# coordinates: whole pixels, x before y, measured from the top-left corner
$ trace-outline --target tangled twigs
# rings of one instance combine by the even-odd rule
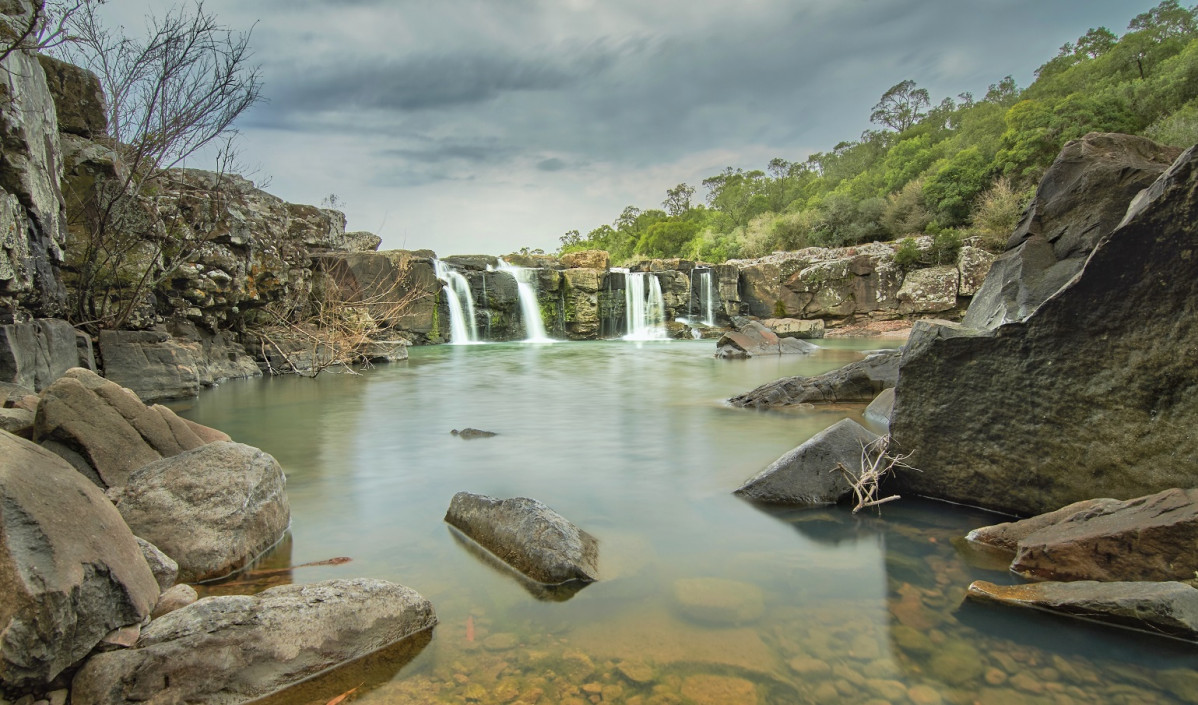
[[[856,472],[839,462],[836,469],[842,473],[848,481],[854,494],[855,503],[852,512],[856,513],[865,508],[876,506],[899,499],[900,495],[879,496],[881,481],[898,468],[918,470],[905,462],[911,454],[897,454],[890,451],[891,437],[888,433],[867,444],[862,444],[860,467],[860,471]]]

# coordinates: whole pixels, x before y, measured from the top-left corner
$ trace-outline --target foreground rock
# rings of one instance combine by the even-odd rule
[[[728,402],[737,407],[764,409],[808,403],[869,402],[885,389],[894,387],[897,382],[901,350],[888,350],[868,355],[864,360],[853,362],[824,374],[810,377],[800,376],[784,378],[765,384],[750,392],[731,398]]]
[[[1131,205],[1122,224],[1096,246],[1081,272],[1021,322],[1008,324],[980,335],[970,329],[918,324],[904,350],[891,427],[895,442],[923,472],[897,477],[900,490],[1022,514],[1043,512],[1097,495],[1120,498],[1136,497],[1170,488],[1198,486],[1198,396],[1185,392],[1198,386],[1198,371],[1189,352],[1198,349],[1198,326],[1192,325],[1198,302],[1198,279],[1194,275],[1194,222],[1198,221],[1198,173],[1192,148]]]
[[[1155,634],[1163,634],[1190,640],[1198,639],[1198,590],[1182,582],[1047,582],[1010,586],[1001,586],[983,581],[976,581],[969,586],[967,598],[972,601],[1043,610],[1131,628]]]
[[[813,505],[834,504],[852,492],[851,484],[837,468],[840,463],[851,470],[860,471],[863,447],[879,437],[850,419],[844,419],[818,434],[780,458],[736,490],[735,494],[763,503]]]
[[[993,549],[1009,552],[1013,558],[1020,541],[1040,530],[1062,522],[1079,513],[1105,512],[1107,508],[1122,503],[1118,500],[1110,499],[1092,499],[1073,503],[1057,510],[1021,520],[993,525],[973,530],[965,538],[972,543]]]
[[[412,589],[383,581],[359,579],[277,587],[253,596],[209,597],[150,622],[133,648],[100,654],[90,659],[73,680],[71,698],[74,705],[114,705],[140,701],[202,703],[212,705],[241,703],[267,695],[326,670],[432,628],[437,620],[431,604]]]
[[[0,595],[0,684],[17,689],[47,683],[90,651],[111,630],[143,622],[158,599],[159,588],[132,533],[103,493],[56,455],[22,439],[0,431]]]
[[[788,354],[810,354],[818,347],[801,339],[790,337],[781,338],[771,330],[758,322],[737,317],[732,320],[737,329],[724,334],[717,342],[716,357],[730,359]]]
[[[453,498],[444,520],[518,571],[538,582],[556,584],[572,581],[591,582],[598,580],[598,541],[537,500],[519,497],[502,500],[482,495],[459,492]]]
[[[983,529],[970,535],[973,541],[984,541],[987,536],[994,535],[1004,538],[1024,533],[1022,524],[1030,524],[1033,530],[1018,538],[1011,570],[1033,579],[1066,581],[1083,580],[1113,581],[1193,579],[1198,572],[1198,557],[1193,550],[1198,541],[1198,490],[1171,489],[1154,495],[1126,501],[1105,499],[1076,504],[1047,516],[1052,519],[1038,517],[1017,523],[1007,529]]]
[[[182,419],[165,407],[144,405],[133,392],[82,368],[74,368],[43,391],[34,426],[34,440],[63,457],[78,470],[103,488],[124,486],[131,471],[150,463],[203,445],[206,438],[228,437],[219,432]]]
[[[215,442],[147,465],[131,473],[124,489],[114,493],[117,508],[133,532],[154,544],[178,563],[179,579],[188,582],[223,577],[247,564],[281,539],[288,526],[290,517],[283,470],[272,456],[252,446],[228,442]]]

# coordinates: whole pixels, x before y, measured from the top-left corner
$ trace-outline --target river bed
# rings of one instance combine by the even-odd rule
[[[723,400],[783,375],[816,374],[861,358],[861,350],[900,344],[893,340],[827,340],[813,356],[717,361],[712,341],[521,343],[413,348],[409,360],[364,372],[232,382],[172,406],[177,412],[272,453],[286,469],[293,520],[290,538],[260,563],[258,574],[203,589],[208,594],[255,591],[273,584],[365,576],[408,584],[434,602],[441,624],[418,653],[386,653],[290,693],[281,702],[321,702],[356,687],[347,703],[625,703],[632,705],[743,703],[1198,703],[1193,646],[1042,616],[960,604],[971,580],[1014,581],[1004,570],[957,548],[967,530],[1006,519],[977,510],[908,498],[854,516],[847,508],[764,509],[735,498],[730,491],[784,453],[840,418],[861,419],[863,404],[762,413],[728,407]],[[442,519],[454,492],[536,497],[599,539],[601,580],[570,595],[533,592],[457,540]],[[497,433],[495,437],[466,440],[450,434],[467,426]],[[344,555],[348,563],[277,570]]]

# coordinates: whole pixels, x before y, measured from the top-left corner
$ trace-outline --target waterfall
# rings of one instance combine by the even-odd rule
[[[664,324],[665,314],[664,299],[659,279],[650,273],[641,272],[633,273],[625,269],[613,269],[625,274],[625,305],[626,331],[625,340],[653,340],[666,339],[667,335]]]
[[[543,343],[553,341],[547,334],[542,318],[535,285],[536,269],[512,266],[500,258],[498,270],[510,273],[516,281],[521,317],[524,323],[526,335],[525,342]]]
[[[438,259],[433,259],[436,278],[442,281],[450,316],[450,343],[456,345],[464,345],[478,342],[478,334],[474,306],[469,284],[465,277]]]
[[[716,321],[715,304],[716,300],[714,282],[714,271],[709,269],[699,271],[700,277],[700,289],[701,305],[704,316],[704,323],[709,326],[716,326]]]

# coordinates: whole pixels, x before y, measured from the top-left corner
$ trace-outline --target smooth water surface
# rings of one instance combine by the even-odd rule
[[[430,643],[411,660],[378,658],[290,696],[295,702],[320,702],[361,684],[351,700],[363,703],[622,703],[645,705],[680,703],[1152,703],[1198,696],[1192,647],[1049,617],[960,605],[970,580],[1011,581],[1002,566],[982,563],[954,546],[970,528],[1005,520],[982,512],[907,498],[855,516],[845,507],[769,511],[731,496],[731,491],[788,450],[842,417],[860,418],[862,404],[765,413],[729,408],[722,400],[780,376],[820,373],[861,357],[859,349],[898,344],[894,341],[826,341],[815,356],[717,361],[712,341],[600,342],[547,345],[498,344],[413,348],[410,360],[364,373],[229,383],[174,407],[182,414],[277,456],[286,470],[293,517],[292,538],[262,565],[272,569],[348,555],[350,563],[267,573],[257,582],[243,578],[209,592],[243,592],[277,580],[307,582],[338,577],[378,577],[414,587],[433,602],[440,620]],[[602,580],[571,595],[540,595],[456,540],[442,519],[454,492],[538,498],[599,539]],[[468,427],[495,432],[495,437],[464,441],[449,432]]]

